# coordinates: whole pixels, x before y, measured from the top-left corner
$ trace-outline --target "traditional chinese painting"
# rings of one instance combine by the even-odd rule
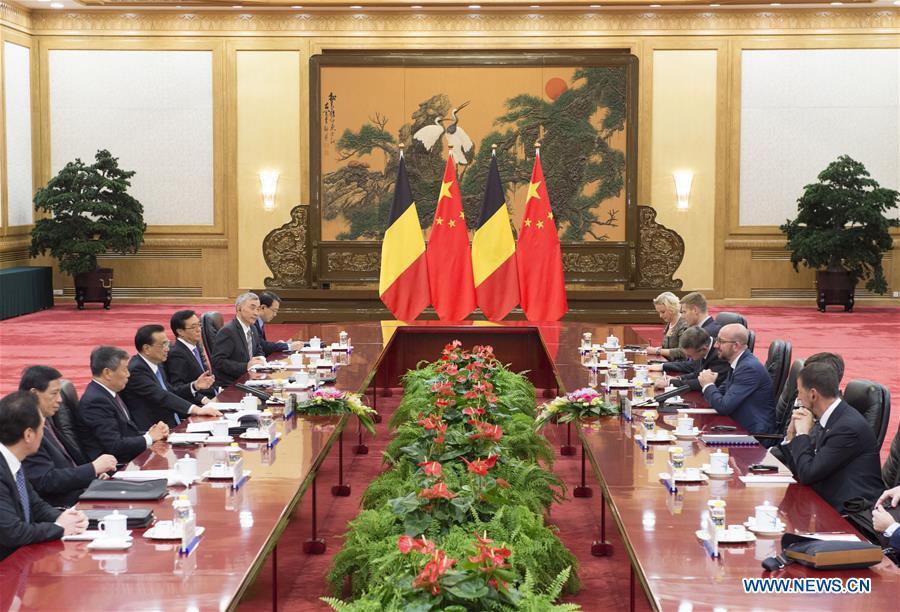
[[[381,62],[369,56],[361,63],[358,56],[317,56],[313,62],[313,76],[319,75],[313,90],[314,139],[320,158],[313,161],[314,192],[318,197],[319,231],[321,241],[378,241],[384,236],[402,146],[422,227],[427,231],[432,224],[447,155],[455,162],[468,228],[476,225],[493,149],[497,156],[515,233],[521,223],[535,154],[535,144],[540,138],[542,166],[561,240],[570,242],[625,241],[626,207],[633,184],[636,102],[636,58],[623,53],[599,53],[587,56],[510,57],[504,62],[481,53],[473,58],[422,55],[402,62],[389,55]]]

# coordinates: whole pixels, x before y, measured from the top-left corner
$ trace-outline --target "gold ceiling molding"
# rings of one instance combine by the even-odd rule
[[[18,5],[6,2],[0,1],[0,24],[10,26],[19,29],[29,30],[32,25],[32,20],[30,15],[30,11]]]
[[[801,32],[805,34],[864,31],[868,33],[894,33],[900,31],[900,10],[862,8],[858,9],[824,10],[820,9],[777,11],[758,10],[717,12],[709,10],[668,12],[636,11],[587,14],[377,14],[341,15],[319,14],[241,13],[88,12],[36,11],[32,13],[32,27],[35,34],[73,34],[123,31],[129,34],[170,32],[174,35],[244,35],[280,33],[308,35],[346,33],[373,35],[402,35],[413,34],[417,37],[446,37],[449,33],[472,34],[505,34],[598,36],[631,34],[646,35],[679,33],[689,35],[758,34]]]

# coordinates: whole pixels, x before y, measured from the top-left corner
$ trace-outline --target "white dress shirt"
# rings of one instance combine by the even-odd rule
[[[21,468],[21,461],[4,445],[0,443],[0,454],[5,460],[15,480],[16,475]]]

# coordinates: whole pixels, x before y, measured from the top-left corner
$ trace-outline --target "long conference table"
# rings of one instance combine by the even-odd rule
[[[277,544],[295,509],[305,495],[317,496],[316,475],[323,461],[337,448],[344,453],[345,437],[356,439],[356,424],[344,418],[293,417],[277,424],[282,437],[275,446],[240,441],[250,478],[236,491],[226,484],[204,481],[188,489],[172,488],[173,493],[187,492],[205,532],[191,554],[181,555],[175,543],[145,539],[137,529],[132,547],[124,552],[89,551],[85,542],[51,542],[24,547],[0,563],[0,609],[37,610],[233,610],[271,555],[273,572],[277,572]],[[585,428],[570,427],[574,442],[581,444],[590,473],[586,489],[599,484],[600,496],[571,502],[601,504],[601,526],[585,526],[585,547],[595,537],[598,554],[618,554],[605,541],[605,531],[616,526],[632,569],[632,607],[639,587],[652,609],[702,610],[707,609],[893,609],[900,594],[900,572],[888,559],[871,569],[846,572],[817,572],[794,564],[774,575],[782,577],[868,577],[873,583],[868,595],[745,594],[740,579],[766,577],[759,560],[780,550],[779,538],[759,539],[754,544],[723,546],[720,558],[712,559],[694,535],[709,498],[726,499],[729,524],[752,515],[755,506],[765,501],[777,505],[788,530],[811,532],[853,532],[851,526],[809,488],[798,484],[758,487],[745,485],[737,478],[767,454],[760,445],[731,449],[735,477],[668,492],[657,476],[667,468],[666,446],[643,448],[635,442],[632,424],[611,416]],[[340,330],[349,331],[354,346],[350,364],[338,368],[336,386],[343,390],[369,392],[369,403],[377,406],[379,397],[398,385],[402,374],[422,359],[433,360],[445,343],[458,337],[466,345],[492,343],[498,358],[515,370],[529,370],[529,378],[548,395],[585,386],[588,375],[577,354],[581,333],[589,330],[597,341],[614,332],[625,344],[647,344],[629,327],[602,324],[564,323],[536,326],[521,322],[451,326],[425,321],[411,326],[387,322],[298,325],[293,338],[321,337],[326,342],[336,341]],[[183,448],[162,444],[140,455],[129,469],[170,469],[179,457],[195,456],[201,473],[211,465],[216,447]],[[682,442],[688,467],[705,463],[710,450],[697,440]],[[121,504],[117,507],[152,507],[158,521],[173,517],[170,498],[153,503]],[[698,426],[732,422],[728,417],[697,415]],[[220,394],[220,402],[238,401],[243,393],[231,387]],[[115,502],[79,503],[81,508],[115,508]],[[317,551],[315,517],[310,526],[310,551]],[[273,580],[273,607],[277,606],[277,581]],[[662,428],[672,427],[671,417],[663,417]]]

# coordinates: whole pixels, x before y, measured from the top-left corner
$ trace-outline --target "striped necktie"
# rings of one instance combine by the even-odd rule
[[[30,502],[24,476],[24,469],[20,466],[15,478],[17,487],[24,516],[24,523],[31,523],[30,506]]]
[[[250,328],[248,328],[246,334],[247,343],[248,351],[249,358],[253,358],[254,354],[253,350],[252,333]]]
[[[207,369],[206,363],[200,350],[198,346],[194,346],[193,350],[193,354],[204,371],[208,370]]]

